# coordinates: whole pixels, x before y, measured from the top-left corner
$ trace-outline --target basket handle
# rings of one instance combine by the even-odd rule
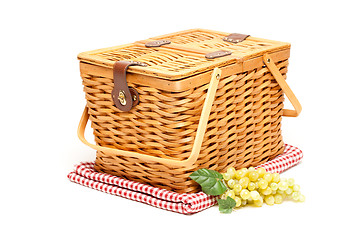
[[[78,128],[78,136],[81,141],[86,145],[96,150],[104,152],[113,155],[121,155],[121,156],[138,158],[146,161],[160,163],[168,166],[175,167],[189,167],[193,165],[196,161],[198,157],[206,130],[209,117],[214,100],[221,74],[221,70],[219,68],[215,68],[213,71],[206,98],[205,99],[198,126],[192,150],[188,159],[184,160],[178,160],[162,158],[139,153],[112,148],[100,146],[91,143],[86,140],[84,134],[85,130],[89,117],[88,111],[88,107],[86,106],[82,115]]]
[[[282,75],[279,70],[276,66],[274,62],[268,54],[267,53],[263,55],[263,60],[267,67],[274,77],[293,106],[295,110],[287,109],[283,109],[283,116],[292,117],[297,117],[300,113],[302,111],[302,107],[300,103],[293,92],[292,91]]]

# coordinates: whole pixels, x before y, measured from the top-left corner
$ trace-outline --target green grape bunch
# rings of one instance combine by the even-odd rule
[[[194,172],[190,176],[190,178],[197,182],[202,188],[203,192],[209,195],[218,196],[217,202],[218,202],[220,213],[231,213],[234,208],[238,208],[250,204],[257,207],[261,207],[264,202],[268,205],[280,204],[286,199],[291,199],[300,202],[305,202],[305,196],[300,191],[300,186],[296,184],[293,178],[281,179],[279,173],[269,173],[263,168],[254,169],[254,167],[244,168],[237,170],[233,167],[229,167],[224,174],[216,171],[207,169],[200,169]]]
[[[220,199],[231,201],[232,198],[235,202],[235,208],[237,208],[250,204],[257,207],[261,207],[264,202],[268,205],[280,204],[286,199],[291,199],[300,202],[305,202],[305,196],[300,191],[300,186],[296,184],[293,178],[284,179],[277,173],[269,173],[263,168],[254,169],[254,167],[244,168],[237,170],[233,167],[229,167],[225,173],[222,173],[223,179],[227,189],[224,193],[220,195]]]

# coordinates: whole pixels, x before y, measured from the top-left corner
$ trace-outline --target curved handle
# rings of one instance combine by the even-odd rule
[[[279,70],[276,66],[274,62],[267,53],[263,55],[263,60],[266,65],[274,77],[293,106],[294,110],[287,109],[283,109],[283,116],[292,117],[297,117],[300,113],[302,110],[301,104],[300,103],[293,92],[292,91],[282,75]]]
[[[213,71],[207,94],[200,117],[198,126],[192,150],[188,159],[184,160],[178,160],[162,158],[129,151],[121,150],[113,148],[99,146],[94,144],[89,143],[85,138],[84,134],[87,123],[89,118],[88,109],[86,106],[81,118],[78,128],[78,136],[81,141],[88,146],[96,150],[104,152],[113,155],[121,155],[121,156],[138,158],[147,161],[160,163],[168,166],[177,167],[189,167],[194,164],[198,157],[205,133],[209,117],[214,100],[221,74],[221,70],[219,68],[215,68]]]

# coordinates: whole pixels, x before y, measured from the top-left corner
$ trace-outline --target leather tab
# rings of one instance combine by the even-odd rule
[[[132,107],[136,106],[139,102],[139,93],[134,88],[130,87],[129,88],[132,98],[133,102]]]
[[[148,42],[144,45],[147,47],[159,47],[163,45],[169,44],[172,42],[168,40],[163,39],[165,40],[159,40]]]
[[[225,56],[230,55],[233,53],[230,51],[220,50],[222,51],[217,51],[209,53],[208,53],[204,56],[208,59],[212,59],[221,57]]]
[[[223,40],[228,42],[235,43],[241,42],[245,40],[246,38],[250,36],[251,35],[246,35],[237,33],[233,33],[223,38]]]
[[[122,111],[126,112],[131,110],[131,108],[139,103],[139,95],[137,91],[133,88],[129,87],[126,80],[126,72],[129,66],[147,66],[147,64],[139,62],[129,61],[118,61],[114,63],[113,71],[114,87],[111,95],[114,103],[117,108]]]

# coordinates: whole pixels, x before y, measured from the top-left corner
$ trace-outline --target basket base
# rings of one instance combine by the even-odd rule
[[[211,164],[211,161],[206,161],[207,164],[196,165],[191,168],[170,168],[166,166],[154,163],[148,163],[140,161],[136,159],[123,158],[118,156],[110,156],[99,151],[98,150],[94,168],[96,172],[104,173],[141,183],[179,193],[195,193],[201,191],[200,187],[196,182],[189,178],[189,175],[193,172],[201,168],[207,168],[221,172],[225,171],[228,167],[232,166],[238,169],[251,166],[255,167],[265,163],[283,153],[284,149],[284,145],[278,147],[271,152],[270,151],[263,154],[268,157],[256,157],[257,161],[251,161],[251,165],[246,161],[233,161],[226,165],[219,165]]]

